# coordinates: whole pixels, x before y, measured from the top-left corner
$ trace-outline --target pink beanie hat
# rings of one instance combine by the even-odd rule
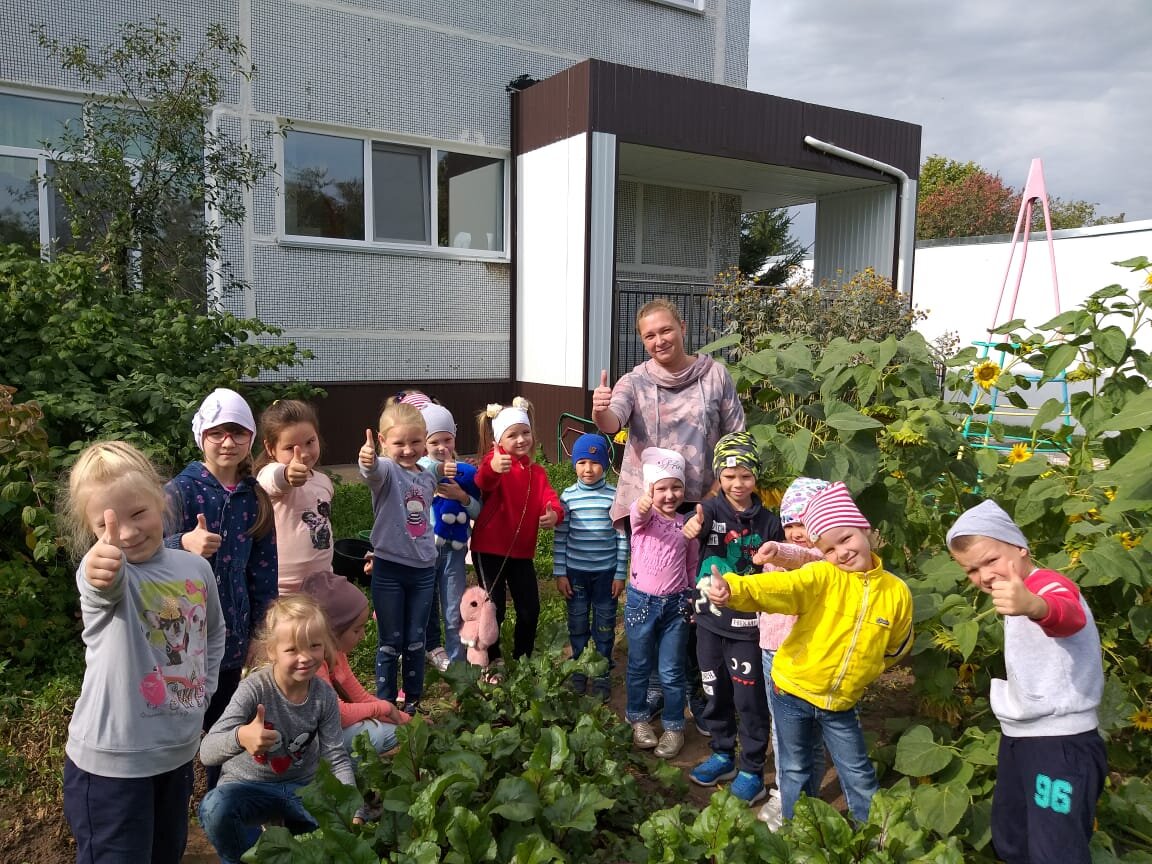
[[[815,541],[829,530],[839,527],[853,527],[869,530],[871,525],[855,504],[845,484],[841,482],[836,482],[814,494],[801,514],[801,519],[811,540]]]

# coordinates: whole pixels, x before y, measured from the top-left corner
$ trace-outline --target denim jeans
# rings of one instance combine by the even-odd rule
[[[615,570],[593,572],[569,569],[567,575],[572,591],[572,597],[566,601],[568,628],[573,657],[579,657],[584,651],[591,637],[598,653],[608,660],[611,669],[618,601],[611,595]]]
[[[777,781],[781,794],[783,817],[791,818],[800,793],[808,788],[813,776],[812,752],[821,735],[836,768],[850,811],[856,820],[863,822],[867,820],[872,798],[879,788],[875,772],[868,755],[856,708],[840,711],[831,711],[818,708],[805,700],[780,690],[773,684],[769,689],[771,712],[776,725],[779,748],[777,755]]]
[[[426,652],[439,647],[444,647],[450,662],[464,661],[465,655],[460,642],[459,632],[462,623],[460,605],[466,584],[465,557],[468,551],[464,548],[454,549],[449,543],[440,547],[435,567],[435,578],[436,588],[432,596],[425,645]],[[443,612],[444,636],[441,640],[441,608]]]
[[[188,825],[188,804],[193,792],[193,763],[189,762],[175,769],[149,777],[135,778],[117,778],[93,774],[83,770],[66,757],[64,767],[63,810],[77,843],[77,861],[96,862],[103,864],[137,864],[148,861],[158,864],[179,864],[185,850]]]
[[[431,602],[435,587],[435,567],[415,568],[382,559],[374,556],[371,583],[372,601],[378,626],[378,645],[376,661],[376,692],[378,698],[395,703],[397,696],[397,675],[399,660],[403,656],[403,673],[402,684],[407,700],[419,699],[422,695],[425,665],[425,635]]]
[[[682,592],[661,596],[647,594],[628,586],[624,611],[625,632],[628,639],[628,664],[626,680],[627,705],[625,719],[630,723],[649,720],[648,686],[650,674],[654,660],[665,696],[660,720],[665,731],[682,731],[685,725],[686,685],[685,669],[688,628],[687,615],[692,592]]]
[[[818,797],[820,793],[821,782],[825,772],[825,763],[824,744],[821,736],[816,736],[811,753],[811,772],[810,781],[802,790],[810,797]],[[776,650],[768,649],[762,649],[762,662],[767,703],[770,707],[770,692],[772,685],[771,672]],[[779,766],[780,760],[775,719],[771,719],[771,746],[777,766],[777,775],[780,770]],[[776,784],[778,789],[780,784],[778,778]]]
[[[374,719],[365,719],[342,729],[344,747],[355,763],[356,758],[353,752],[353,742],[360,733],[367,733],[370,741],[377,753],[383,754],[395,748],[398,744],[395,725]]]
[[[279,783],[238,781],[220,784],[205,796],[199,808],[200,823],[206,835],[220,856],[222,864],[235,864],[259,839],[262,824],[275,818],[282,819],[285,827],[293,834],[316,830],[317,824],[308,813],[296,792],[305,783]]]

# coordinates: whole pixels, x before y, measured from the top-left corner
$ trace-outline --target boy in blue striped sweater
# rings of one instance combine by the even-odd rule
[[[554,540],[554,572],[558,590],[567,600],[568,627],[573,657],[581,656],[591,638],[597,651],[612,664],[618,598],[624,587],[627,572],[628,542],[625,533],[614,528],[610,513],[616,489],[605,481],[604,475],[609,465],[609,444],[603,434],[589,433],[578,438],[573,447],[571,458],[579,481],[565,490],[560,497],[567,517],[556,526]],[[592,693],[607,703],[610,696],[610,680],[607,673],[592,682]],[[577,692],[586,693],[588,682],[583,675],[574,675],[571,683]]]

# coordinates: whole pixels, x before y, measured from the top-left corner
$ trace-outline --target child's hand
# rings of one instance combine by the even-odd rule
[[[394,703],[384,700],[378,700],[376,703],[376,719],[396,725],[403,725],[411,721],[411,717],[397,708]]]
[[[456,478],[457,472],[457,463],[454,459],[443,462],[442,473],[443,478],[448,479]]]
[[[116,514],[114,510],[108,508],[104,513],[105,526],[103,534],[93,545],[86,558],[84,569],[85,580],[96,590],[105,590],[111,586],[120,572],[124,558],[120,538]]]
[[[437,485],[435,494],[439,497],[456,501],[461,504],[467,506],[471,496],[456,481],[452,480],[448,482],[442,482]]]
[[[310,473],[310,468],[302,461],[300,447],[297,446],[293,448],[293,456],[291,461],[287,465],[285,469],[285,478],[290,485],[294,487],[298,487],[303,486],[306,482]]]
[[[776,555],[778,554],[780,544],[776,541],[767,541],[753,554],[752,559],[754,564],[761,567],[767,564],[774,564]]]
[[[372,429],[366,429],[366,442],[359,451],[358,462],[361,467],[366,470],[371,470],[376,464],[377,453],[375,437]]]
[[[372,575],[373,565],[373,551],[365,552],[363,570],[365,575],[370,577]]]
[[[559,593],[566,599],[570,599],[573,597],[573,593],[569,578],[565,575],[560,575],[556,577],[556,586]]]
[[[598,414],[602,414],[609,409],[612,394],[612,390],[608,382],[608,374],[606,370],[601,371],[600,385],[594,390],[592,398],[592,414],[594,419]]]
[[[1029,590],[1020,576],[1012,574],[995,582],[990,592],[994,606],[998,614],[1009,616],[1026,616],[1034,620],[1040,620],[1048,615],[1048,604],[1040,597]]]
[[[494,472],[501,474],[506,473],[510,470],[512,460],[509,454],[501,452],[498,445],[494,445],[491,460],[491,466]]]
[[[713,565],[711,569],[711,580],[707,592],[709,602],[718,607],[726,606],[731,596],[730,588],[727,582],[721,574],[716,565]]]
[[[613,600],[617,599],[624,590],[625,586],[625,580],[621,579],[614,579],[611,586],[611,596]]]
[[[215,554],[221,545],[222,539],[221,535],[208,531],[205,516],[202,512],[197,517],[197,527],[192,531],[184,533],[181,538],[181,544],[184,549],[202,557],[208,558]]]
[[[538,524],[540,529],[553,529],[559,520],[559,514],[553,509],[552,505],[549,501],[546,505],[544,514],[540,516]]]
[[[654,484],[649,484],[645,493],[637,502],[637,509],[640,515],[646,515],[651,509],[653,505]]]
[[[279,743],[281,737],[279,732],[265,727],[265,709],[263,704],[258,704],[255,717],[250,723],[237,727],[236,734],[238,743],[251,755],[255,756],[269,752]]]
[[[702,505],[697,504],[694,516],[687,520],[682,528],[682,533],[684,537],[690,540],[696,539],[701,532],[704,520],[704,514]]]

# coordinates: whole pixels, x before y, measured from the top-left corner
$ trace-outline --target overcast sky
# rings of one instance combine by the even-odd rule
[[[1019,190],[1023,187],[1032,157],[1042,157],[1049,196],[1097,202],[1099,215],[1126,213],[1127,221],[1152,218],[1152,3],[1147,0],[1111,0],[1105,3],[1059,0],[1031,4],[984,0],[752,0],[748,88],[784,97],[889,117],[922,125],[922,159],[936,153],[961,162],[974,161]]]

